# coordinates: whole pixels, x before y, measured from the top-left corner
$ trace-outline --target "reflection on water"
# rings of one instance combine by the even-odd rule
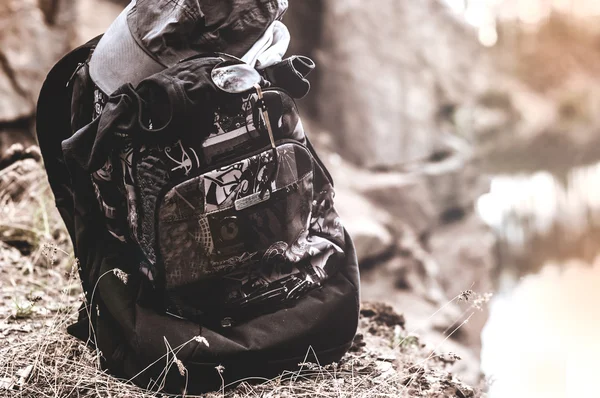
[[[500,285],[498,293],[490,305],[490,318],[482,334],[482,366],[485,373],[495,381],[490,388],[490,397],[585,397],[600,396],[599,389],[593,382],[600,369],[597,362],[600,355],[600,256],[600,164],[594,166],[574,169],[564,181],[559,181],[547,172],[539,172],[531,175],[494,177],[490,194],[482,196],[477,205],[478,213],[497,233],[500,239],[499,252],[502,268],[499,281],[509,282]]]
[[[477,209],[482,218],[496,231],[500,239],[500,259],[503,266],[517,268],[517,273],[521,275],[538,269],[548,260],[565,260],[571,258],[581,258],[592,261],[600,251],[600,163],[593,166],[578,168],[568,173],[565,181],[560,181],[547,172],[538,172],[531,175],[493,177],[490,193],[481,197],[477,204]]]
[[[558,266],[547,266],[539,274],[526,277],[520,281],[517,287],[509,293],[496,297],[490,308],[490,319],[482,334],[482,367],[485,373],[493,377],[489,398],[523,397],[529,398],[600,397],[599,388],[594,381],[600,370],[597,359],[600,355],[600,312],[598,306],[600,299],[600,259],[592,266],[581,263],[569,263]]]

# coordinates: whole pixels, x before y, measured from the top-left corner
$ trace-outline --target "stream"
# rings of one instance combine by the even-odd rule
[[[523,397],[532,398],[595,397],[600,395],[594,381],[600,370],[597,358],[600,354],[600,309],[600,213],[600,163],[589,166],[573,168],[561,179],[545,171],[493,176],[490,192],[480,198],[477,204],[477,212],[499,237],[499,252],[501,269],[497,277],[497,292],[490,304],[490,317],[482,333],[482,369],[489,379],[489,398]]]

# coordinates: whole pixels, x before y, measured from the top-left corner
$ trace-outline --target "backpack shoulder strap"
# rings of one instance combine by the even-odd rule
[[[98,36],[64,56],[51,70],[44,81],[38,100],[36,118],[36,129],[37,139],[44,162],[49,182],[56,200],[56,204],[63,218],[71,236],[73,236],[72,214],[73,202],[69,173],[63,159],[61,146],[61,142],[72,134],[71,123],[71,99],[72,91],[69,85],[69,81],[76,71],[79,65],[86,62],[92,50],[102,36]]]

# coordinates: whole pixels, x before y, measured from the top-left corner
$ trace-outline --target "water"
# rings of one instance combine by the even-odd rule
[[[492,381],[489,394],[490,398],[519,397],[585,397],[600,396],[593,377],[600,373],[597,358],[600,354],[600,288],[600,163],[592,166],[574,168],[562,182],[547,172],[498,176],[493,179],[490,193],[480,198],[477,207],[479,214],[497,233],[500,239],[500,253],[502,268],[499,278],[498,292],[490,305],[490,317],[482,334],[482,368]]]
[[[574,261],[559,265],[547,265],[540,273],[522,278],[514,289],[495,298],[490,307],[490,318],[482,334],[482,369],[493,379],[489,398],[522,397],[532,398],[595,397],[600,396],[599,388],[594,382],[600,370],[598,359],[600,352],[600,314],[598,310],[600,299],[600,260],[592,266],[586,263]]]
[[[478,213],[496,232],[500,238],[502,261],[504,266],[517,267],[519,271],[526,273],[534,270],[548,260],[564,260],[572,258],[581,258],[591,261],[600,251],[600,240],[596,239],[600,233],[600,164],[576,168],[567,173],[565,180],[561,181],[549,173],[542,171],[531,174],[497,176],[493,178],[490,193],[481,197],[477,204]]]

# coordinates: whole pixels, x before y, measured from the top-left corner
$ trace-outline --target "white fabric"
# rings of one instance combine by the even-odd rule
[[[272,65],[281,61],[288,48],[290,41],[290,34],[286,26],[281,21],[274,21],[265,32],[242,58],[243,61],[258,69],[262,69]]]

